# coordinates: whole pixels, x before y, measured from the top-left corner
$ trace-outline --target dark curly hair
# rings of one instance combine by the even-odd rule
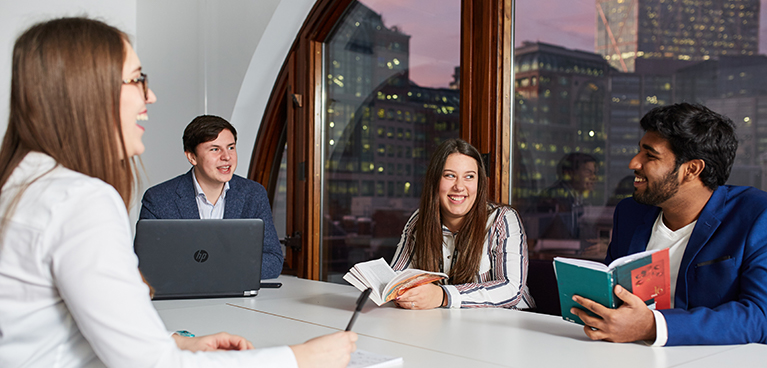
[[[641,127],[646,131],[655,132],[668,141],[676,158],[676,170],[684,163],[694,159],[702,159],[705,163],[705,167],[701,173],[700,178],[704,185],[712,190],[725,183],[729,177],[734,161],[738,145],[733,122],[727,117],[712,111],[704,106],[696,104],[680,103],[672,105],[657,107],[648,112],[640,121]]]

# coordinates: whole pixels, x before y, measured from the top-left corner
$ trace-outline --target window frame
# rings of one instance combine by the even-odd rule
[[[301,232],[300,251],[287,247],[284,273],[315,280],[320,279],[322,229],[321,184],[321,155],[323,46],[337,21],[341,18],[353,0],[318,0],[309,14],[288,54],[272,90],[259,130],[251,157],[248,178],[262,183],[267,189],[271,202],[274,198],[280,161],[285,142],[289,145],[288,153],[286,230],[290,234]],[[483,156],[488,169],[490,200],[508,204],[510,200],[510,166],[511,112],[513,97],[513,77],[512,0],[497,0],[483,1],[461,0],[460,137],[475,146]]]

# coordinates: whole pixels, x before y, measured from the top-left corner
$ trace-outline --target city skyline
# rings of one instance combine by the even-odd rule
[[[643,133],[638,123],[643,115],[655,107],[684,101],[700,103],[732,118],[741,140],[728,184],[762,187],[767,184],[767,116],[767,56],[754,56],[755,13],[748,14],[749,20],[727,11],[721,22],[749,25],[750,55],[730,57],[737,50],[704,60],[643,58],[641,70],[619,71],[604,56],[572,46],[584,40],[587,32],[592,43],[599,27],[595,19],[589,32],[577,19],[591,16],[572,12],[562,19],[559,11],[536,23],[539,27],[566,32],[571,41],[538,39],[517,48],[514,58],[514,117],[509,202],[518,210],[532,245],[531,257],[547,257],[552,251],[603,256],[612,229],[611,208],[621,199],[632,194],[634,178],[628,163],[638,151],[637,144]],[[355,263],[371,258],[391,258],[403,228],[418,205],[429,158],[443,140],[460,136],[460,90],[442,88],[455,67],[450,61],[459,47],[440,44],[440,29],[429,24],[422,9],[397,1],[377,7],[373,0],[356,3],[345,13],[324,46],[325,88],[323,179],[323,213],[324,271],[328,280],[338,278]],[[686,25],[668,29],[678,18],[656,22],[640,19],[636,22],[626,22],[624,31],[642,36],[658,24],[667,25],[658,37],[662,42],[671,37],[670,53],[680,51],[692,56],[697,50],[676,50],[675,28],[689,32]],[[740,39],[740,33],[729,31],[719,33],[707,31],[695,36],[702,49],[716,39]],[[602,4],[602,11],[618,19],[632,19],[621,0]],[[529,35],[540,31],[519,23]],[[431,82],[422,71],[436,72]],[[701,13],[712,6],[700,2]],[[679,7],[670,6],[669,12],[679,14]],[[736,0],[755,5],[759,0]],[[592,0],[573,0],[583,5]],[[395,6],[397,11],[387,10],[386,5]],[[404,21],[420,17],[421,22]]]
[[[416,2],[408,0],[363,0],[364,4],[382,15],[386,27],[397,26],[401,31],[411,36],[410,79],[423,87],[447,88],[454,72],[454,68],[460,64],[460,15],[460,0],[420,0]],[[594,40],[596,35],[596,13],[595,0],[516,0],[515,5],[515,47],[521,46],[524,41],[537,41],[589,52],[595,52]],[[767,11],[760,11],[759,53],[764,55],[767,50]],[[760,0],[761,8],[767,6],[767,0]]]
[[[591,52],[595,52],[594,47],[596,32],[596,0],[542,0],[534,2],[530,0],[516,0],[515,47],[520,47],[523,41],[542,42],[562,46],[567,48]],[[767,50],[767,11],[760,11],[759,53],[764,54]],[[767,4],[767,0],[759,0],[763,10]]]

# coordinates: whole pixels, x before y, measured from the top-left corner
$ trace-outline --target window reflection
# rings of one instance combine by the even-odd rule
[[[767,56],[758,54],[760,0],[689,1],[675,2],[653,0],[635,1],[611,0],[584,1],[549,0],[541,1],[522,0],[516,2],[514,82],[515,94],[515,130],[512,202],[521,212],[534,258],[546,259],[561,254],[602,259],[611,235],[613,206],[633,193],[633,174],[628,165],[643,134],[638,122],[644,114],[654,107],[685,101],[699,103],[731,118],[736,124],[740,145],[728,184],[749,185],[766,190],[767,133]]]
[[[325,106],[324,127],[323,228],[321,276],[323,280],[342,282],[341,277],[355,263],[381,257],[390,261],[406,221],[418,205],[421,188],[420,183],[431,153],[444,139],[458,137],[459,98],[457,65],[459,58],[460,1],[439,2],[440,10],[454,13],[452,17],[430,18],[443,26],[435,25],[430,34],[400,14],[414,13],[433,14],[433,2],[410,1],[406,8],[381,0],[353,3],[336,26],[324,50],[325,80],[324,84]],[[430,54],[428,48],[410,49],[416,42],[437,44],[440,52],[450,50],[449,56]],[[428,63],[449,66],[436,82],[428,77],[437,68]],[[451,33],[440,32],[446,21]]]
[[[286,227],[287,225],[287,159],[287,144],[285,144],[281,157],[276,187],[272,206],[273,220],[276,232],[281,236],[287,233]],[[286,254],[285,245],[281,244],[283,256]]]

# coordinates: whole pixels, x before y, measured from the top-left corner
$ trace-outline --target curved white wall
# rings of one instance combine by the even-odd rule
[[[209,0],[187,1],[180,0],[164,1],[138,0],[137,50],[144,66],[151,79],[150,85],[158,96],[158,103],[149,108],[150,120],[143,140],[147,148],[142,158],[147,169],[148,185],[156,184],[185,172],[190,167],[183,154],[181,139],[183,129],[196,116],[202,114],[218,115],[231,121],[238,131],[238,149],[240,160],[236,173],[244,175],[247,170],[255,139],[270,92],[289,49],[306,15],[314,4],[314,0],[232,0],[224,2]]]
[[[32,25],[39,22],[54,18],[68,16],[87,16],[105,21],[129,34],[135,34],[136,28],[136,0],[70,0],[66,1],[46,0],[19,1],[11,0],[0,0],[0,55],[0,136],[4,136],[7,126],[9,110],[12,51],[16,38],[24,31]]]
[[[238,130],[241,137],[241,143],[238,143],[240,155],[249,159],[267,103],[278,74],[291,47],[293,42],[315,1],[311,0],[291,0],[280,2],[262,36],[263,42],[258,43],[246,73],[233,110],[231,121]],[[239,174],[244,176],[248,167],[244,161],[237,170]],[[285,35],[293,35],[290,42],[284,42]],[[273,43],[272,40],[281,40]]]
[[[142,157],[146,172],[142,189],[186,172],[190,166],[184,157],[181,139],[184,127],[196,116],[204,113],[218,115],[230,120],[238,131],[238,148],[240,162],[236,172],[242,176],[246,173],[255,140],[265,107],[278,73],[293,42],[315,0],[166,0],[162,1],[146,0],[40,0],[24,1],[0,0],[0,90],[0,134],[4,134],[7,123],[10,83],[10,69],[12,45],[18,35],[30,25],[38,21],[66,15],[86,15],[100,18],[131,35],[145,71],[150,76],[150,86],[158,97],[158,102],[148,108],[150,119],[146,124],[144,139],[146,150]],[[131,218],[137,218],[135,208]]]

